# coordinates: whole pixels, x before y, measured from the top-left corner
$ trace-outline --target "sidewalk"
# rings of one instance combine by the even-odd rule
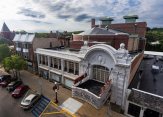
[[[39,91],[43,90],[42,91],[42,93],[47,97],[53,101],[54,99],[54,91],[52,90],[53,84],[54,83],[50,82],[49,81],[39,77],[27,71],[21,71],[21,78],[25,84],[29,85],[32,89]],[[82,104],[81,108],[74,114],[78,117],[108,117],[110,116],[106,116],[107,111],[109,106],[105,105],[100,109],[98,110],[93,107],[89,104],[81,100],[73,98],[74,99],[80,102],[81,104],[82,102]],[[59,102],[58,104],[59,106],[63,104],[67,99],[71,97],[71,90],[64,88],[61,86],[60,85],[58,93],[58,98]],[[112,116],[110,117],[125,117],[125,116],[118,113],[112,111],[111,114]],[[41,87],[40,83],[41,84],[42,84],[42,89]],[[41,82],[42,80],[42,83]]]

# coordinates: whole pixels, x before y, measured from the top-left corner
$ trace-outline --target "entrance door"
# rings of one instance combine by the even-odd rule
[[[154,111],[150,109],[146,109],[144,112],[144,116],[142,117],[159,117],[159,112]]]

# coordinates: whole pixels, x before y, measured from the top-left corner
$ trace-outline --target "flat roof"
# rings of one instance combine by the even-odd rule
[[[135,75],[128,88],[130,89],[134,88],[137,89],[151,93],[158,95],[163,96],[163,84],[162,86],[163,82],[163,59],[159,59],[156,57],[151,57],[149,58],[144,58],[141,63]],[[159,68],[158,72],[152,72],[152,65],[158,66]],[[139,78],[139,77],[141,73],[141,78]]]
[[[144,51],[144,54],[147,55],[154,55],[159,56],[163,56],[163,52],[150,51]]]

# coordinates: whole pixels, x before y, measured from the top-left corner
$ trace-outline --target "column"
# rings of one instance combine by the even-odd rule
[[[61,83],[64,84],[64,61],[65,60],[61,59]]]
[[[48,70],[49,76],[48,74],[48,79],[50,79],[50,67],[51,61],[50,60],[50,56],[46,56],[48,57]]]
[[[125,111],[125,115],[129,114],[128,113],[128,111],[129,101],[126,101]]]
[[[143,117],[144,113],[144,108],[142,106],[139,117]]]
[[[40,58],[38,53],[37,56],[37,63],[39,67],[40,62]]]
[[[48,67],[50,68],[51,61],[50,60],[50,56],[46,56],[48,57]]]

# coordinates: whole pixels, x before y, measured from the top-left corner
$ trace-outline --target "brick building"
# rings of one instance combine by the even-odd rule
[[[16,53],[21,56],[26,60],[27,60],[28,68],[31,71],[37,71],[37,62],[36,57],[34,53],[34,50],[35,52],[37,48],[50,48],[58,46],[60,46],[60,43],[57,38],[55,34],[50,33],[48,34],[44,34],[44,36],[38,34],[30,33],[18,33],[20,34],[16,34],[13,40]]]
[[[124,16],[125,22],[126,23],[120,23],[112,24],[113,19],[111,18],[102,18],[100,19],[101,23],[101,25],[96,25],[95,23],[95,19],[92,19],[91,22],[91,29],[90,29],[79,34],[73,34],[73,39],[70,44],[70,48],[81,49],[79,48],[83,45],[83,41],[88,41],[88,45],[90,46],[96,44],[96,42],[100,42],[108,44],[117,49],[118,49],[120,43],[124,43],[125,44],[128,51],[131,52],[142,50],[144,50],[145,46],[145,37],[146,29],[147,25],[146,22],[136,22],[136,18],[137,20],[138,18],[137,14],[132,16]]]

